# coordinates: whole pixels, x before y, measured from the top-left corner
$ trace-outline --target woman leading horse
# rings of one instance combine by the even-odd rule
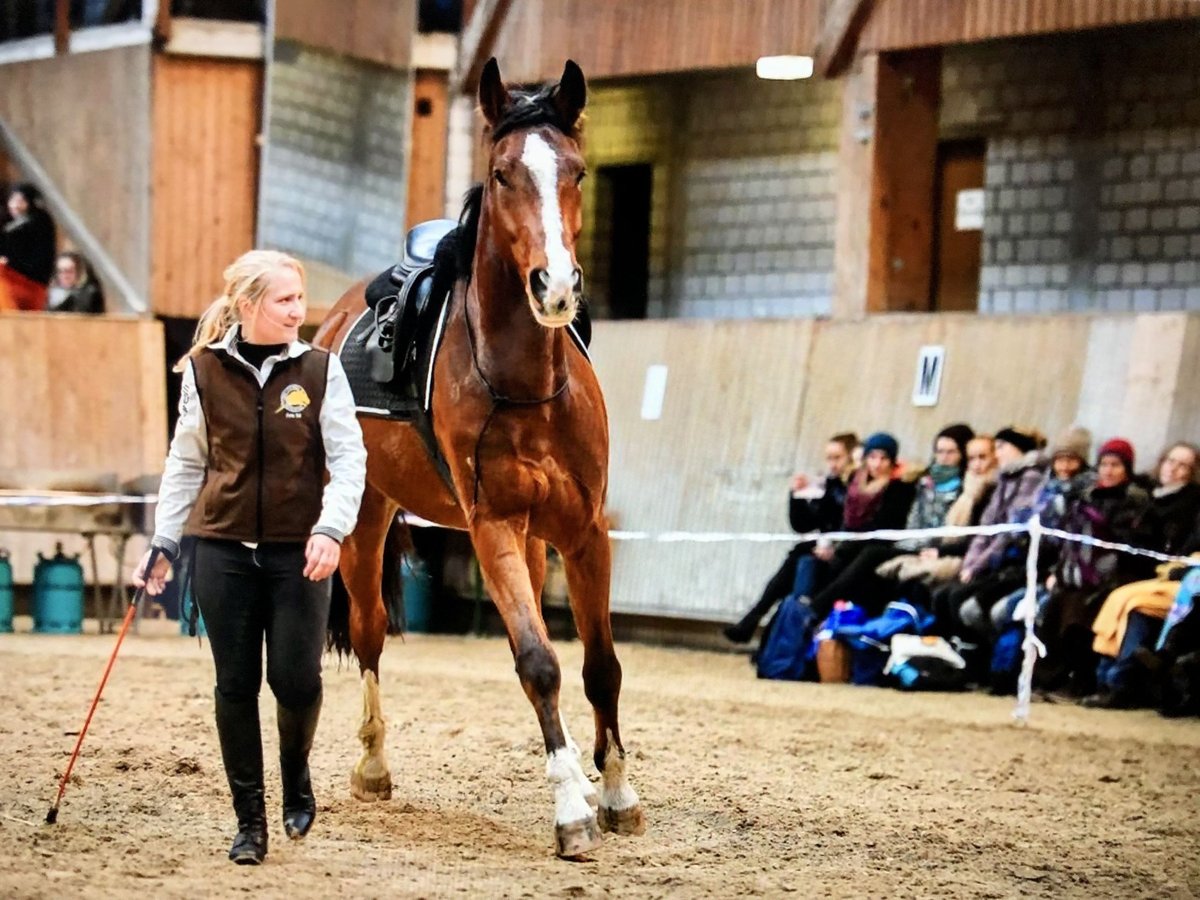
[[[614,651],[609,613],[610,553],[604,509],[607,486],[608,428],[603,396],[589,360],[567,334],[582,301],[582,275],[574,254],[581,223],[581,182],[586,172],[580,148],[580,118],[587,95],[580,67],[568,60],[559,83],[533,92],[509,91],[494,59],[482,71],[478,98],[489,129],[489,164],[486,182],[471,193],[453,241],[456,270],[441,343],[434,366],[431,408],[436,440],[448,463],[452,487],[441,478],[412,425],[368,417],[361,421],[368,453],[367,483],[358,524],[344,545],[341,567],[350,602],[349,637],[364,678],[363,757],[352,774],[352,792],[363,800],[390,796],[390,778],[383,752],[384,723],[380,712],[378,666],[388,623],[380,588],[386,534],[399,508],[470,533],[487,588],[504,620],[519,680],[538,717],[547,756],[546,771],[554,796],[557,853],[575,859],[600,845],[602,831],[641,833],[645,827],[638,797],[627,781],[618,717],[621,668]],[[564,557],[572,611],[584,648],[583,680],[595,717],[594,762],[602,776],[599,794],[580,766],[579,753],[559,712],[560,669],[540,611],[548,542]],[[366,305],[361,283],[340,299],[317,336],[316,343],[337,349]]]

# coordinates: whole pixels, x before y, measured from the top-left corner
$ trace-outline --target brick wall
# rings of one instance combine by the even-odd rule
[[[840,105],[839,85],[820,81],[766,82],[742,72],[683,78],[661,78],[636,84],[593,88],[589,105],[586,153],[593,175],[604,165],[643,163],[652,165],[649,315],[732,318],[828,314],[832,287],[836,148]],[[598,177],[585,182],[585,227],[579,250],[596,304],[605,309],[609,209]]]
[[[396,261],[405,225],[406,154],[409,137],[410,82],[408,75],[280,41],[270,71],[269,151],[260,196],[260,242],[354,274],[373,273]]]
[[[986,205],[979,309],[991,313],[1200,310],[1200,92],[1200,28],[1185,24],[948,48],[944,54],[942,128],[945,135],[986,137]]]

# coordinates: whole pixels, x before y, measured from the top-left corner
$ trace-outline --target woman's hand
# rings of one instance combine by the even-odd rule
[[[309,537],[305,552],[306,564],[302,575],[313,581],[320,581],[330,576],[337,569],[340,559],[340,544],[331,537],[321,534],[315,534]]]
[[[931,561],[939,559],[939,549],[936,547],[928,547],[922,549],[919,554],[919,558],[924,561]]]
[[[152,571],[147,575],[145,570],[150,556],[151,551],[147,550],[132,574],[132,584],[139,589],[144,588],[147,595],[155,597],[164,591],[167,577],[171,570],[171,564],[165,555],[159,554]]]

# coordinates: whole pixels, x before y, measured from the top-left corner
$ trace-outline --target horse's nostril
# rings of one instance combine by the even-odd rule
[[[529,285],[530,293],[540,301],[544,300],[550,279],[547,270],[542,268],[534,268],[529,275]]]

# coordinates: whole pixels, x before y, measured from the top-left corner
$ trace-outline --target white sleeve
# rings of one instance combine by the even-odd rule
[[[179,406],[179,415],[174,435],[165,464],[157,501],[155,534],[151,544],[164,550],[172,560],[178,556],[180,539],[186,521],[205,479],[208,451],[206,424],[196,386],[193,366],[190,359],[183,373]]]
[[[324,489],[321,514],[311,533],[327,535],[340,542],[352,531],[356,523],[365,483],[366,454],[361,431],[356,415],[354,399],[341,362],[336,355],[330,353],[325,394],[319,420],[323,441],[327,467],[330,477]]]

